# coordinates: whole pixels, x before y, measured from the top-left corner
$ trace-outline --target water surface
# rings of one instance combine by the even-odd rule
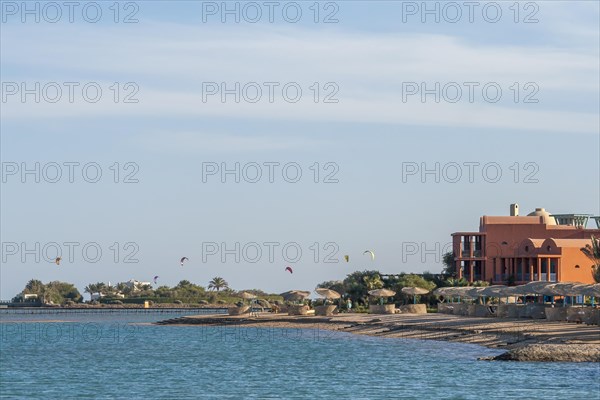
[[[150,322],[183,315],[118,313],[94,315],[7,315],[0,312],[0,367],[1,397],[38,399],[61,398],[256,399],[350,399],[433,398],[456,399],[508,399],[594,399],[599,397],[599,366],[591,363],[521,363],[476,361],[478,357],[500,354],[498,350],[484,348],[476,345],[403,339],[377,338],[319,330],[231,327],[157,326]]]

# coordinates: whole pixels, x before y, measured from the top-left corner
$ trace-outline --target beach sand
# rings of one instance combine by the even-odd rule
[[[503,319],[468,317],[443,314],[393,314],[383,315],[350,313],[327,317],[303,316],[290,316],[284,314],[261,313],[256,316],[201,315],[184,317],[158,322],[159,325],[241,326],[248,327],[319,329],[380,337],[445,341],[477,344],[491,348],[506,349],[506,353],[494,358],[494,360],[537,361],[600,362],[600,327],[580,324],[527,319]]]

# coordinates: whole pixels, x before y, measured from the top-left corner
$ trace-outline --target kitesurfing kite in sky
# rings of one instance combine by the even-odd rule
[[[184,264],[184,261],[188,261],[190,260],[186,257],[182,257],[180,261],[181,266],[185,265]]]
[[[365,250],[363,254],[370,254],[372,260],[376,259],[375,258],[375,254],[374,252],[370,250]]]

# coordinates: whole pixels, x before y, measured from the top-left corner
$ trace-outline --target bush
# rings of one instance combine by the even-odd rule
[[[218,299],[217,304],[225,304],[227,303],[223,300],[219,300]]]
[[[354,308],[353,309],[354,312],[359,313],[368,313],[368,306],[359,305]]]
[[[180,300],[175,300],[174,302],[175,304],[179,304],[179,305],[184,303]]]
[[[200,300],[198,303],[198,304],[205,305],[209,304],[209,302],[205,300]]]
[[[109,304],[121,305],[124,303],[120,300],[111,300]]]

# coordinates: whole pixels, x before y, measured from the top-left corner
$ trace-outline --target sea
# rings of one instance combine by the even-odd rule
[[[397,338],[379,338],[315,329],[292,329],[245,327],[233,325],[223,327],[154,325],[158,321],[181,316],[186,313],[154,312],[150,310],[96,313],[10,313],[0,309],[0,398],[5,399],[542,399],[600,399],[600,366],[594,363],[542,363],[477,361],[479,357],[497,355],[503,351],[467,344]],[[220,310],[203,310],[210,314]]]

